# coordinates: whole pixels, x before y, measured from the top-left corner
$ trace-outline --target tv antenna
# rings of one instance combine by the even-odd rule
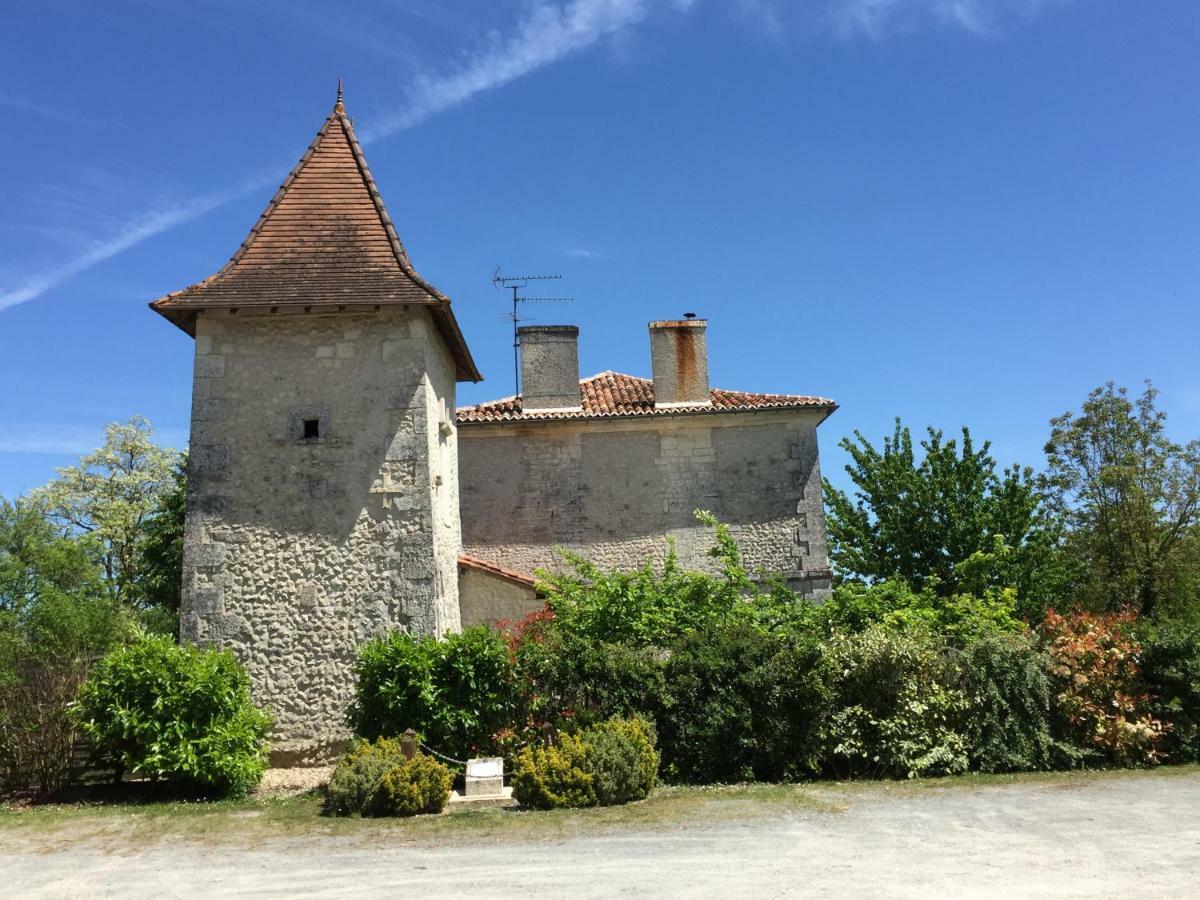
[[[531,297],[521,295],[520,291],[532,281],[559,280],[563,277],[557,274],[503,276],[498,266],[491,280],[497,290],[505,289],[512,292],[512,311],[503,317],[511,321],[513,330],[514,368],[514,396],[520,396],[520,358],[519,323],[527,320],[520,315],[520,303],[566,303],[573,302],[574,298],[560,297]]]

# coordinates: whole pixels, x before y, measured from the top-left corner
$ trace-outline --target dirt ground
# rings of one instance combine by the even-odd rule
[[[950,782],[944,787],[873,784],[815,787],[823,802],[741,820],[656,824],[517,841],[493,834],[476,841],[468,831],[442,843],[401,839],[402,832],[269,837],[239,843],[236,833],[223,840],[103,841],[12,826],[0,832],[0,895],[16,897],[205,896],[548,896],[603,897],[623,895],[717,896],[996,897],[1200,897],[1200,771],[1020,779],[1004,784]]]

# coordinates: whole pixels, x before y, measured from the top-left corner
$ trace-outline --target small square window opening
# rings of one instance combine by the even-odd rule
[[[316,439],[320,437],[320,426],[319,419],[303,419],[303,439]]]

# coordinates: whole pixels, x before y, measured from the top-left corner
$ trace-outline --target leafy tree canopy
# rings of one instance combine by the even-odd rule
[[[986,442],[977,449],[968,429],[963,427],[961,445],[956,439],[945,440],[941,431],[929,427],[919,460],[910,431],[897,418],[893,435],[878,449],[859,432],[839,444],[853,460],[846,468],[856,488],[853,497],[824,481],[831,559],[840,577],[871,582],[899,577],[919,590],[932,590],[944,598],[963,593],[983,594],[990,589],[1012,587],[1017,591],[1021,608],[1032,613],[1056,599],[1070,582],[1057,549],[1062,535],[1059,522],[1045,501],[1031,471],[1015,466],[999,472]]]
[[[42,598],[66,595],[100,595],[103,589],[98,544],[92,540],[63,535],[47,520],[43,506],[34,500],[18,498],[14,503],[0,497],[0,612],[18,615]]]
[[[1055,505],[1072,526],[1068,548],[1084,569],[1078,598],[1093,608],[1115,610],[1132,603],[1148,614],[1168,607],[1196,606],[1200,582],[1200,440],[1181,445],[1166,436],[1166,415],[1155,406],[1158,393],[1148,381],[1142,396],[1131,400],[1126,389],[1109,383],[1092,391],[1078,413],[1067,412],[1051,421],[1052,433],[1045,449],[1048,467],[1043,481]]]
[[[124,424],[108,424],[104,445],[83,457],[78,465],[58,469],[58,478],[33,493],[33,499],[44,506],[49,517],[63,528],[64,533],[90,535],[100,545],[99,557],[107,588],[113,598],[129,605],[137,604],[142,597],[139,591],[144,549],[143,531],[161,501],[177,484],[174,475],[181,456],[175,451],[153,444],[153,430],[145,418],[135,417]]]
[[[176,626],[181,597],[184,535],[187,485],[186,478],[186,459],[181,456],[175,467],[170,485],[159,495],[156,506],[143,525],[141,549],[141,576],[138,580],[139,601],[143,607],[159,610]]]
[[[127,621],[105,588],[97,543],[88,536],[64,536],[45,518],[43,509],[35,502],[25,499],[10,502],[0,497],[0,688],[17,677],[21,668],[44,663],[70,664],[74,660],[93,657],[112,646],[127,630]]]

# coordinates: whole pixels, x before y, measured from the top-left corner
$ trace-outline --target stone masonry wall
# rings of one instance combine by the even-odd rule
[[[816,431],[820,412],[765,410],[756,412],[688,415],[627,420],[462,425],[459,430],[461,514],[465,552],[523,572],[560,567],[556,546],[577,551],[605,567],[631,568],[665,556],[668,536],[673,537],[682,562],[689,567],[713,570],[711,531],[695,522],[692,511],[706,508],[730,526],[748,567],[782,575],[797,590],[819,599],[830,589]]]
[[[344,715],[352,694],[352,666],[359,644],[394,627],[435,635],[458,628],[456,556],[460,537],[457,511],[453,368],[428,313],[420,308],[385,308],[373,313],[250,315],[211,311],[198,316],[181,625],[182,639],[231,647],[250,673],[254,698],[276,716],[275,759],[298,762],[323,758],[347,736]],[[304,438],[305,421],[319,422],[318,438]]]
[[[520,584],[464,566],[459,568],[459,593],[463,628],[481,625],[493,627],[502,619],[514,623],[520,621],[526,614],[542,607],[544,602],[532,587]]]

